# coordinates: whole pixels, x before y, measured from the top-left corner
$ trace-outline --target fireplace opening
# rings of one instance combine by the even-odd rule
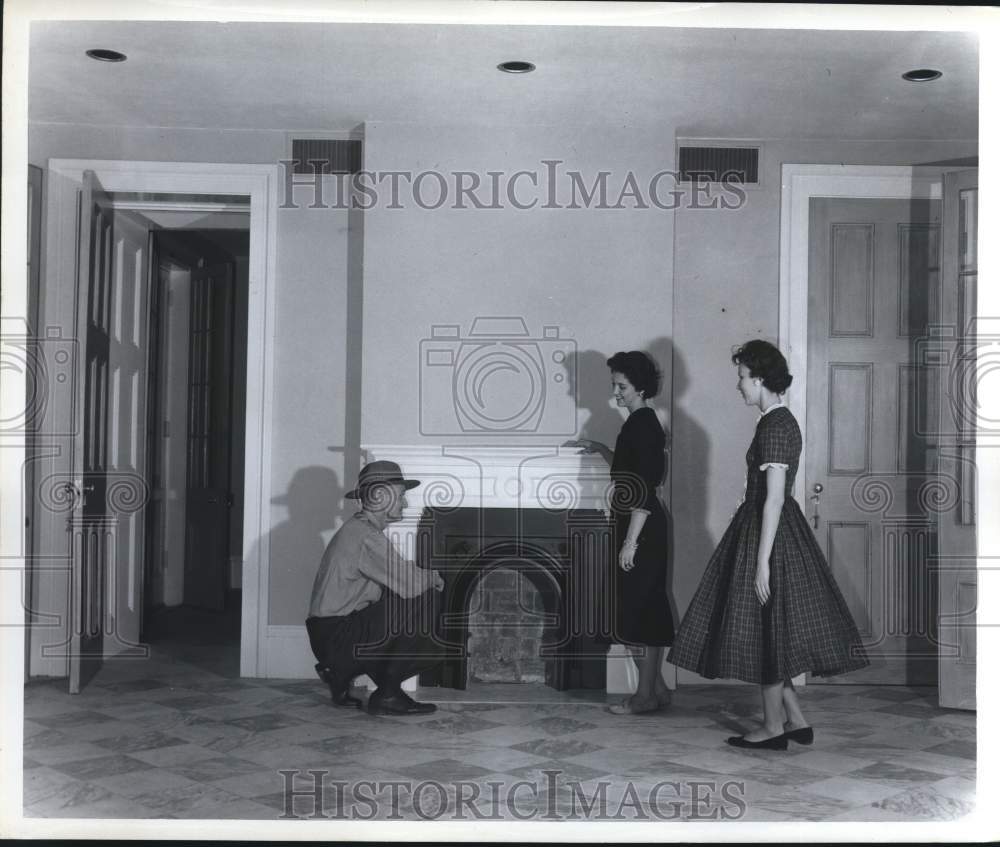
[[[546,679],[545,660],[541,657],[547,617],[551,624],[552,614],[546,615],[546,600],[542,590],[521,570],[507,567],[498,567],[481,574],[469,597],[467,664],[468,682],[497,683],[544,683]]]

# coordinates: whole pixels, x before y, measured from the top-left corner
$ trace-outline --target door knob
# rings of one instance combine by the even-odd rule
[[[814,510],[812,518],[813,529],[817,530],[819,526],[819,513],[818,504],[820,499],[820,495],[824,489],[823,485],[820,483],[815,483],[813,487],[813,493],[810,498],[814,506]]]

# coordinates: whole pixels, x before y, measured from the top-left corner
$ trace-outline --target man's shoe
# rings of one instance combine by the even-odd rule
[[[416,713],[427,714],[436,712],[437,708],[436,704],[427,702],[416,701],[405,692],[401,690],[399,693],[405,700],[409,702],[411,709],[415,709]]]
[[[338,693],[331,690],[331,701],[335,706],[349,708],[360,709],[364,707],[363,701],[359,698],[349,693],[349,689],[345,689]]]
[[[402,691],[389,695],[385,695],[376,690],[369,698],[367,705],[367,712],[371,715],[390,715],[401,716],[421,714],[429,714],[435,712],[437,708],[435,704],[415,701]]]
[[[333,705],[340,707],[353,708],[362,708],[364,704],[359,698],[355,697],[349,693],[350,685],[350,680],[344,683],[337,680],[331,669],[316,664],[315,669],[319,677],[329,688]]]

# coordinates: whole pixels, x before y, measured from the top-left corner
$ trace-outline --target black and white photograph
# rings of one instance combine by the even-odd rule
[[[994,245],[996,117],[986,105],[1000,77],[1000,12],[987,6],[307,0],[10,2],[4,5],[2,383],[0,438],[3,710],[0,831],[6,837],[493,841],[986,841],[1000,838],[988,659],[996,638],[1000,534],[1000,298]]]

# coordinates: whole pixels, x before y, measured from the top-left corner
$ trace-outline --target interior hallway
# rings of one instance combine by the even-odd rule
[[[25,688],[24,792],[26,817],[70,817],[276,819],[285,811],[283,769],[326,769],[325,781],[345,781],[348,793],[359,781],[402,781],[395,806],[388,790],[353,806],[363,818],[375,811],[377,819],[457,819],[474,820],[470,805],[461,806],[455,794],[479,794],[472,804],[487,819],[515,820],[513,812],[536,819],[597,819],[598,811],[585,812],[579,798],[593,799],[606,783],[606,817],[622,820],[882,821],[945,820],[968,815],[974,804],[976,768],[975,714],[937,708],[935,690],[926,688],[810,685],[802,693],[803,704],[817,731],[813,747],[790,746],[787,752],[745,751],[728,747],[723,741],[759,713],[759,698],[753,686],[684,686],[669,710],[636,718],[606,713],[604,692],[558,692],[540,685],[476,685],[467,691],[424,689],[416,696],[442,704],[436,714],[411,718],[372,717],[361,711],[332,708],[320,680],[239,679],[237,642],[224,636],[227,618],[188,614],[184,638],[154,643],[150,659],[109,662],[80,696],[66,694],[66,680],[32,681]],[[415,810],[412,791],[426,779],[444,784],[444,795],[433,787],[420,793]],[[693,784],[712,783],[709,802],[693,802]],[[312,796],[293,799],[296,814],[313,814]],[[336,815],[336,794],[323,793],[327,815]],[[538,786],[537,797],[528,789],[509,791],[521,779]],[[660,781],[680,782],[651,797],[652,787]],[[558,771],[552,797],[546,772]],[[351,815],[350,794],[342,814]]]

